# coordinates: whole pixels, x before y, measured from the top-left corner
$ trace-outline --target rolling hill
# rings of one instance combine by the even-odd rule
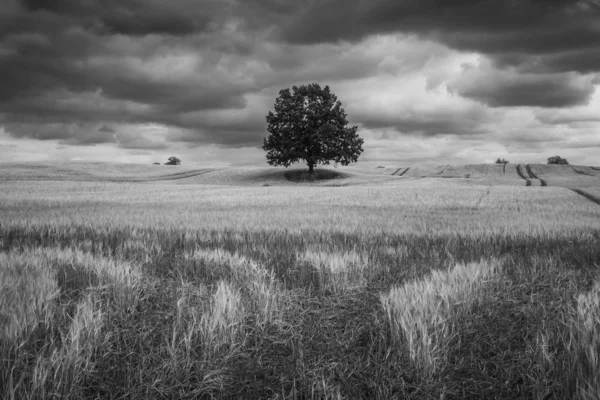
[[[307,184],[319,186],[343,186],[381,184],[389,185],[400,184],[422,180],[465,185],[506,186],[555,186],[571,188],[591,188],[600,187],[600,168],[587,166],[532,164],[479,164],[423,166],[404,166],[380,168],[348,167],[335,169],[331,168],[319,168],[317,172],[321,171],[334,178],[312,182],[293,180],[291,176],[296,176],[304,168],[240,167],[189,167],[88,162],[38,163],[0,164],[0,181],[73,181],[96,182],[159,182],[186,185],[194,184],[226,186],[273,186]]]

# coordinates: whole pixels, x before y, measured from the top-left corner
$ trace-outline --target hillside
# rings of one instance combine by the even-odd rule
[[[600,187],[600,167],[569,165],[525,164],[477,164],[455,165],[440,165],[432,167],[419,167],[387,168],[376,169],[383,174],[388,174],[402,178],[413,178],[417,179],[430,178],[446,178],[453,179],[459,182],[470,184],[493,185],[538,186],[583,187]]]
[[[499,185],[514,186],[555,186],[573,188],[591,188],[600,187],[600,168],[587,166],[532,164],[481,164],[422,166],[404,166],[381,168],[347,167],[337,168],[321,168],[317,170],[334,178],[313,182],[292,179],[304,169],[300,167],[293,167],[288,169],[268,167],[193,167],[89,162],[74,162],[56,163],[34,163],[0,164],[0,181],[74,181],[97,182],[159,182],[185,185],[194,184],[228,186],[274,186],[308,184],[315,186],[344,186],[380,184],[390,185],[401,184],[426,179],[441,184],[440,180],[454,184],[495,186]]]

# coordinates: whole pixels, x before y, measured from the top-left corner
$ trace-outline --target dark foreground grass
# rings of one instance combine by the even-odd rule
[[[565,322],[578,294],[590,290],[600,271],[600,232],[564,235],[487,237],[387,235],[368,236],[311,232],[297,234],[208,231],[104,230],[73,226],[0,226],[0,251],[18,254],[37,248],[79,249],[99,257],[128,261],[140,266],[143,276],[128,307],[118,306],[109,291],[82,287],[83,292],[62,290],[58,309],[73,314],[71,305],[92,289],[97,293],[103,320],[94,348],[89,349],[88,364],[45,369],[53,375],[37,393],[30,390],[40,380],[39,355],[52,360],[51,350],[66,341],[70,315],[39,323],[26,342],[13,343],[4,338],[0,346],[0,398],[126,398],[371,399],[565,399],[576,398],[577,372],[565,341],[569,338],[569,325]],[[404,348],[395,346],[378,296],[394,286],[425,277],[433,269],[447,269],[459,262],[477,262],[483,259],[501,260],[504,273],[460,320],[456,335],[449,340],[447,364],[432,376],[413,367]],[[182,313],[182,293],[187,290],[190,305],[215,289],[220,281],[237,282],[236,273],[227,266],[195,261],[186,255],[200,249],[215,249],[244,256],[272,271],[282,294],[280,316],[269,321],[258,321],[242,282],[238,282],[248,311],[234,342],[224,343],[208,350],[201,339],[185,340],[185,329],[179,329],[181,315],[190,320],[195,315]],[[335,294],[324,282],[317,269],[299,260],[298,255],[314,247],[326,252],[355,252],[368,255],[369,265],[364,284]]]

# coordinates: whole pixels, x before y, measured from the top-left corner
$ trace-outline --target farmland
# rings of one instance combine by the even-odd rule
[[[284,170],[271,168],[195,168],[82,163],[0,165],[0,399],[103,398],[440,399],[596,399],[600,391],[600,199],[600,171],[593,167],[526,164],[330,169],[336,178],[313,182],[289,181]]]

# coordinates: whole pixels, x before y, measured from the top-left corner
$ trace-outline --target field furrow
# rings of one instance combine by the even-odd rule
[[[592,187],[600,187],[600,175],[594,176],[594,170],[589,167],[565,165],[531,164],[529,164],[529,169],[538,177],[546,182],[548,186],[558,186],[571,188]]]
[[[571,188],[572,191],[584,197],[594,203],[600,205],[600,189],[596,189],[595,191],[588,189],[583,189]]]
[[[400,177],[404,175],[410,168],[409,166],[408,168],[406,168],[398,175],[396,176],[400,176]]]
[[[532,170],[529,164],[526,164],[525,168],[530,178],[534,179],[539,181],[542,187],[543,187],[547,186],[547,182],[545,180],[538,178]]]
[[[585,166],[571,166],[571,167],[576,173],[589,176],[596,178],[600,178],[600,168]]]
[[[523,172],[523,169],[522,164],[517,164],[516,168],[517,174],[518,172],[519,177],[526,181],[526,186],[532,186],[531,180],[527,178]]]

